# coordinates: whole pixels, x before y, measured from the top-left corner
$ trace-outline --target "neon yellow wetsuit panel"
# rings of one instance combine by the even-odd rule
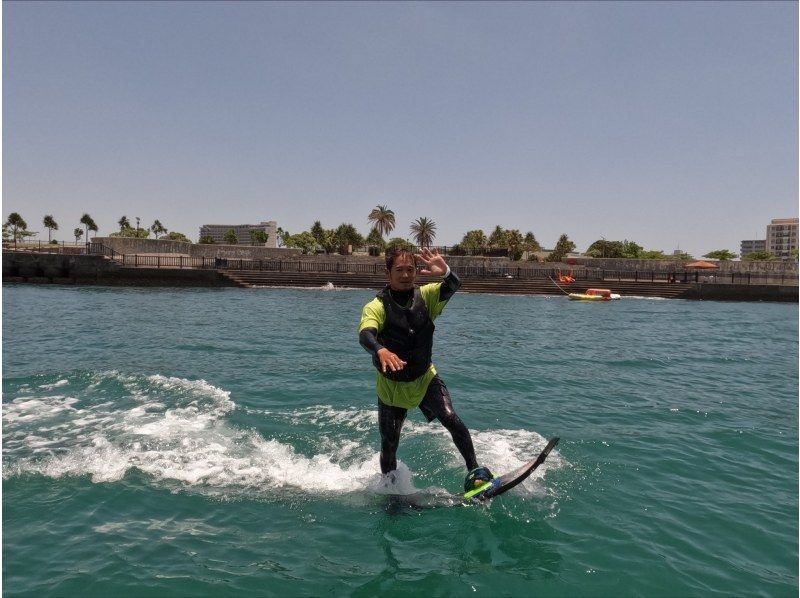
[[[415,380],[404,382],[389,380],[376,371],[376,389],[378,397],[384,404],[409,409],[417,407],[424,397],[430,382],[437,373],[432,363],[427,372]],[[359,333],[366,328],[374,328],[380,333],[383,329],[386,319],[384,307],[382,301],[377,297],[364,306],[358,330]],[[439,301],[441,283],[432,283],[420,286],[420,292],[432,321],[442,313],[447,301]]]

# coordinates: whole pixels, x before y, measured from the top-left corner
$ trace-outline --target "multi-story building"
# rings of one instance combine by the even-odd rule
[[[773,219],[767,227],[766,244],[766,250],[780,258],[789,258],[791,251],[798,248],[798,218],[790,218],[786,219]]]
[[[210,237],[215,244],[227,244],[225,237],[229,230],[233,230],[237,238],[237,244],[244,245],[259,245],[273,248],[277,247],[277,221],[267,221],[256,224],[241,224],[235,225],[213,224],[208,224],[200,226],[200,238],[201,242],[205,237]],[[266,244],[254,243],[251,235],[251,231],[262,231],[268,235]]]
[[[766,251],[766,240],[742,240],[740,247],[740,257],[743,257],[751,253],[758,251]]]

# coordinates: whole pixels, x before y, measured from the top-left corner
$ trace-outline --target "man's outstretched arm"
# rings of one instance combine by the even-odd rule
[[[377,335],[377,329],[369,327],[360,331],[359,336],[359,342],[363,348],[373,355],[377,353],[377,351],[384,347],[378,342]]]
[[[380,344],[377,338],[377,329],[373,328],[363,328],[359,334],[359,342],[371,355],[377,355],[381,365],[382,372],[390,371],[395,372],[403,369],[407,363],[401,359],[395,354]]]

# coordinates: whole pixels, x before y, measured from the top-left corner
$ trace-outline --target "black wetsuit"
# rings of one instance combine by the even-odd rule
[[[456,446],[464,459],[468,470],[478,467],[474,449],[469,431],[454,410],[448,390],[443,380],[437,375],[431,381],[419,407],[429,422],[436,418],[450,433]],[[407,409],[400,407],[386,405],[378,399],[378,414],[381,443],[380,465],[382,473],[387,473],[397,468],[396,454],[402,426],[407,415]],[[376,328],[365,328],[359,335],[360,344],[374,356],[382,346],[378,341]],[[440,290],[440,301],[445,301],[451,298],[462,283],[452,271],[443,281]],[[414,291],[397,291],[391,290],[391,298],[400,305],[407,305],[411,301]]]

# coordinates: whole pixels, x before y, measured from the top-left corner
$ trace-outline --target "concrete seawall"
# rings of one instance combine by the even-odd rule
[[[215,269],[169,269],[147,268],[124,268],[102,256],[92,255],[70,255],[3,252],[3,282],[47,283],[58,284],[82,284],[140,286],[190,286],[201,287],[236,286],[233,282]]]
[[[3,283],[86,284],[123,286],[211,287],[258,286],[300,286],[319,287],[329,283],[339,287],[380,289],[385,283],[382,275],[326,272],[251,272],[249,282],[246,272],[183,268],[123,267],[108,258],[96,255],[68,255],[15,252],[3,252]],[[628,281],[593,281],[590,286],[608,288],[623,295],[635,295],[704,300],[725,300],[798,302],[798,289],[797,285],[726,284],[704,283],[678,283],[672,284]],[[509,294],[530,294],[561,295],[561,291],[548,279],[537,279],[469,276],[464,278],[464,291]],[[570,291],[586,290],[576,283]]]

